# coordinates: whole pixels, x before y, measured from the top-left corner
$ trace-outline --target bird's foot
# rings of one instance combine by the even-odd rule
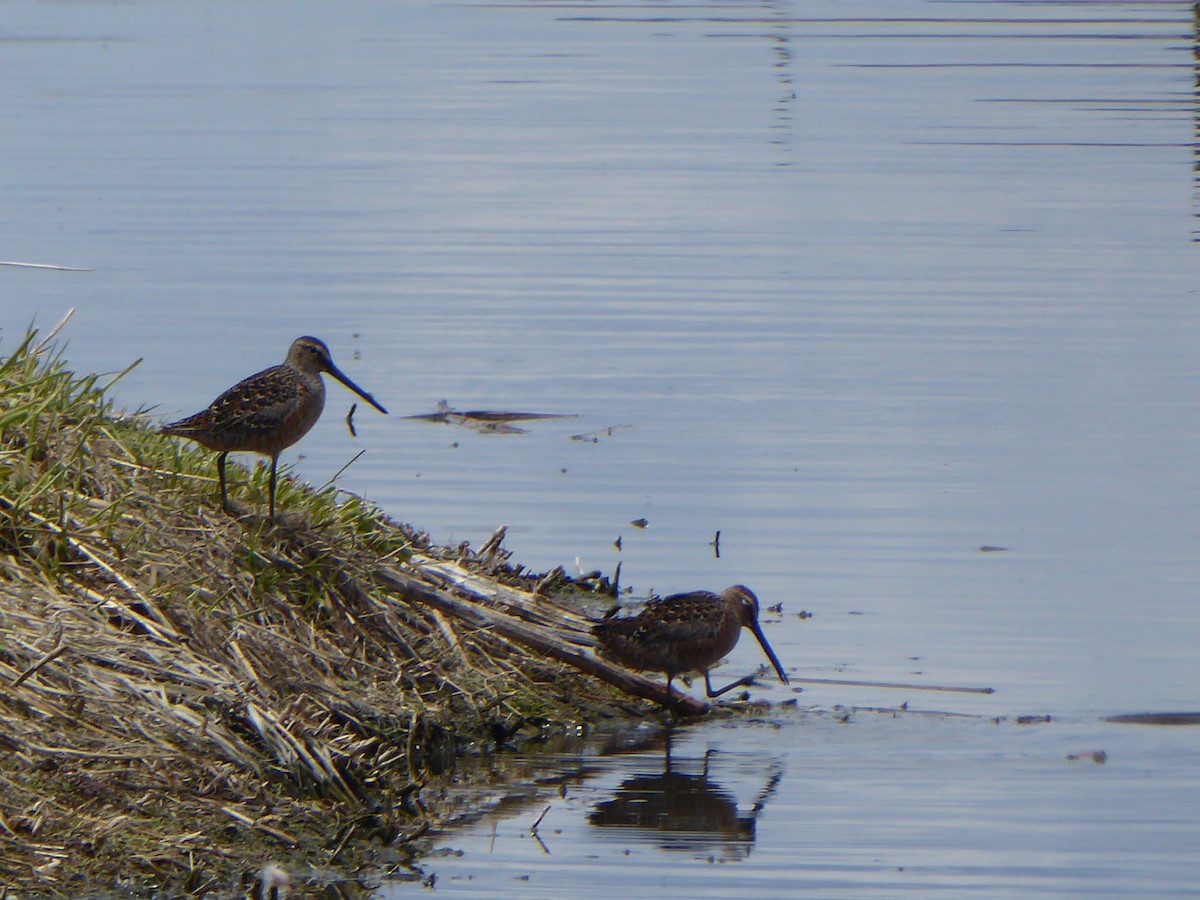
[[[737,688],[744,687],[758,686],[756,679],[757,676],[752,674],[742,678],[714,691],[710,684],[706,685],[708,697],[713,698],[718,697],[728,692]]]

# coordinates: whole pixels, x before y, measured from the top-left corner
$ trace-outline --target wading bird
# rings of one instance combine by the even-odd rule
[[[315,337],[303,336],[293,342],[283,363],[261,371],[239,382],[216,398],[209,407],[191,416],[163,426],[161,433],[184,437],[218,453],[217,462],[222,508],[232,514],[228,503],[225,470],[226,457],[231,452],[256,452],[270,457],[269,516],[274,521],[278,457],[283,450],[299,441],[317,422],[324,408],[325,388],[321,373],[327,373],[386,415],[387,410],[337,368],[325,343]]]
[[[665,672],[667,680],[667,697],[671,697],[671,682],[676,675],[692,672],[703,672],[708,697],[715,698],[735,688],[754,684],[754,676],[744,677],[718,690],[712,688],[708,669],[730,652],[737,642],[743,626],[752,631],[784,684],[789,680],[758,623],[759,604],[756,595],[744,585],[733,585],[719,594],[701,591],[670,595],[651,604],[635,617],[607,619],[595,625],[592,630],[604,653],[624,666],[642,671]]]

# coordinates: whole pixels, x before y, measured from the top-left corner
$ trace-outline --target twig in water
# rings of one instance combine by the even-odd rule
[[[24,262],[14,261],[0,261],[0,266],[4,266],[30,268],[54,270],[60,271],[89,272],[93,269],[53,264]]]
[[[537,842],[546,855],[550,855],[549,848],[542,840],[538,832],[538,827],[552,806],[548,804],[535,821],[531,827],[529,833]]]
[[[357,404],[356,402],[351,405],[346,417],[345,421],[351,436],[356,438],[357,434],[353,419],[355,413],[357,408]]]
[[[812,684],[863,687],[950,692],[981,694],[991,694],[995,692],[994,688],[989,687],[985,688],[904,683],[813,678],[792,678],[793,681]]]

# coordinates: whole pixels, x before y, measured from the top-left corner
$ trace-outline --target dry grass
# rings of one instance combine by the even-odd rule
[[[580,716],[580,706],[611,697],[563,664],[528,654],[508,639],[405,597],[399,577],[447,591],[445,574],[424,576],[411,557],[474,557],[466,550],[439,552],[411,529],[389,521],[372,505],[332,488],[316,492],[285,477],[280,484],[281,525],[264,522],[265,474],[230,470],[250,482],[251,514],[231,519],[217,507],[212,455],[158,435],[142,415],[118,416],[105,397],[103,379],[70,373],[54,347],[30,332],[0,366],[0,896],[78,896],[86,886],[137,895],[224,895],[238,891],[245,872],[272,857],[304,860],[313,867],[354,866],[372,844],[394,845],[424,830],[440,813],[422,803],[421,788],[451,765],[456,752],[524,723],[561,723]],[[511,569],[497,567],[507,582],[519,581]]]

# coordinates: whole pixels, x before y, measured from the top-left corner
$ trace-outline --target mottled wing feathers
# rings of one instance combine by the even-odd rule
[[[723,609],[707,604],[697,604],[689,601],[703,597],[703,591],[692,594],[673,595],[650,605],[637,616],[610,620],[598,626],[598,634],[606,633],[636,641],[655,643],[699,640],[716,629],[723,614]]]
[[[622,663],[633,668],[676,673],[705,669],[728,652],[736,642],[740,626],[728,604],[720,597],[709,592],[699,591],[669,596],[648,606],[637,616],[619,619],[610,619],[595,626],[593,630],[600,644]]]
[[[248,377],[223,393],[206,410],[162,428],[164,433],[188,437],[213,450],[250,450],[271,453],[280,438],[291,437],[290,422],[310,400],[311,389],[300,374],[289,366],[274,366]],[[299,438],[298,434],[284,446]]]
[[[283,366],[276,366],[249,377],[223,393],[213,403],[210,408],[223,430],[232,431],[243,429],[255,431],[278,427],[302,397],[304,385],[293,369]]]

